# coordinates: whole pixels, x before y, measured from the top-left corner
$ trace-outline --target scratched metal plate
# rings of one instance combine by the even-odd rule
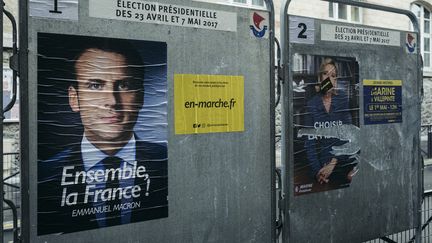
[[[236,32],[220,31],[192,28],[182,28],[177,26],[113,20],[89,17],[88,1],[79,1],[78,20],[63,20],[21,16],[28,21],[28,70],[28,82],[23,82],[23,91],[28,91],[27,99],[22,101],[23,111],[23,134],[28,134],[23,140],[23,156],[29,167],[23,173],[29,183],[28,193],[23,196],[29,200],[24,209],[24,223],[28,222],[24,231],[30,242],[210,242],[271,242],[274,226],[272,198],[274,168],[271,164],[273,140],[270,135],[272,119],[270,109],[270,98],[275,92],[270,89],[269,50],[270,44],[268,39],[259,39],[251,36],[250,23],[251,10],[222,5],[216,5],[183,0],[157,1],[158,2],[231,12],[235,12],[237,16]],[[167,47],[167,77],[168,167],[168,217],[136,223],[59,235],[52,234],[37,237],[37,153],[38,149],[37,128],[37,36],[39,32],[165,42]],[[175,135],[174,126],[174,74],[243,75],[245,80],[244,91],[245,132],[189,135]]]
[[[314,45],[291,43],[291,61],[289,85],[286,90],[288,96],[285,117],[292,122],[285,127],[285,131],[292,131],[286,136],[287,180],[286,184],[288,219],[285,230],[285,239],[291,242],[360,242],[416,227],[416,206],[420,199],[421,193],[418,188],[419,164],[419,152],[420,102],[416,55],[410,54],[405,50],[406,32],[400,32],[400,46],[387,46],[328,41],[321,41],[321,24],[352,26],[352,24],[340,23],[314,19]],[[309,106],[319,104],[310,101],[314,95],[305,95],[308,86],[316,93],[319,89],[315,90],[320,64],[325,57],[331,57],[340,63],[338,71],[347,72],[342,60],[345,59],[354,66],[358,65],[358,70],[351,70],[353,78],[349,83],[347,90],[355,91],[346,106],[352,118],[351,123],[331,123],[325,124],[325,118],[320,119],[316,118],[315,123],[306,122],[312,111]],[[307,137],[315,138],[319,136],[343,140],[346,144],[337,144],[330,149],[333,157],[340,155],[355,156],[356,162],[356,172],[349,183],[319,183],[314,175],[310,176],[311,172],[306,143]],[[371,125],[364,123],[364,105],[363,80],[402,80],[402,122]],[[351,76],[342,74],[337,77],[339,81],[348,80]]]

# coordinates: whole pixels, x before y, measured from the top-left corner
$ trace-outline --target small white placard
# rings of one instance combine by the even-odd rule
[[[417,34],[415,33],[406,33],[405,44],[405,48],[407,53],[412,54],[417,54],[417,49],[418,45],[417,38]]]
[[[141,0],[89,0],[89,13],[90,17],[110,19],[148,23],[170,25],[224,31],[228,31],[237,32],[237,14],[234,12],[218,11],[209,9],[197,8],[185,6],[158,3]]]
[[[249,25],[250,31],[252,37],[267,39],[269,38],[269,14],[268,12],[258,11],[252,11],[250,15],[250,21]]]
[[[290,21],[289,31],[290,37],[290,42],[293,43],[311,44],[315,44],[315,24],[314,19],[301,17],[290,17],[289,21]]]
[[[337,25],[325,24],[321,24],[321,40],[326,41],[344,42],[351,43],[369,44],[374,45],[397,46],[401,47],[401,39],[399,31],[394,31],[356,26]]]
[[[30,16],[36,17],[49,18],[61,19],[72,20],[78,20],[78,0],[30,0],[29,4],[30,12]]]

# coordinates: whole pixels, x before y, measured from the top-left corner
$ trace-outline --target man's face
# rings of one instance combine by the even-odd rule
[[[142,106],[143,102],[142,80],[133,78],[132,73],[128,67],[127,59],[121,54],[91,48],[83,52],[76,62],[75,66],[78,88],[70,87],[68,91],[69,97],[69,103],[73,111],[81,113],[80,114],[85,134],[90,142],[97,143],[110,142],[121,143],[130,139],[133,133],[133,128],[136,122],[139,110]]]

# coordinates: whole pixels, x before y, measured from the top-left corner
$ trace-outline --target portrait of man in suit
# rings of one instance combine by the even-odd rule
[[[143,54],[137,50],[135,46],[146,47],[146,42],[120,39],[49,34],[39,34],[38,40],[42,47],[39,48],[38,83],[41,87],[39,94],[40,102],[38,113],[39,130],[38,181],[38,235],[54,233],[66,233],[125,224],[166,217],[168,216],[167,153],[166,139],[160,138],[156,141],[143,140],[140,135],[147,133],[140,130],[140,114],[147,115],[143,109],[146,77],[145,64],[142,59]],[[54,137],[61,145],[48,142],[50,137]],[[60,128],[65,124],[75,129],[70,130]],[[51,106],[57,102],[62,103],[62,108]],[[67,108],[66,117],[61,115],[61,110]],[[53,115],[52,111],[57,109],[59,113]],[[44,50],[44,46],[49,46],[50,50]]]

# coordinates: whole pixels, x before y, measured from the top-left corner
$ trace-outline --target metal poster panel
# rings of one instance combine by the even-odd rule
[[[349,187],[358,169],[357,165],[359,161],[360,147],[358,142],[359,128],[359,66],[355,58],[295,54],[293,75],[294,101],[294,196]]]
[[[375,124],[400,123],[402,122],[402,80],[363,80],[364,106],[364,125]]]
[[[42,33],[38,33],[37,39],[38,69],[38,120],[37,209],[38,235],[65,233],[74,232],[161,218],[168,216],[167,161],[167,85],[166,81],[167,63],[167,43],[144,41]]]
[[[174,77],[175,121],[175,134],[182,134],[207,133],[222,132],[239,132],[244,131],[244,76],[212,75],[177,74]]]

